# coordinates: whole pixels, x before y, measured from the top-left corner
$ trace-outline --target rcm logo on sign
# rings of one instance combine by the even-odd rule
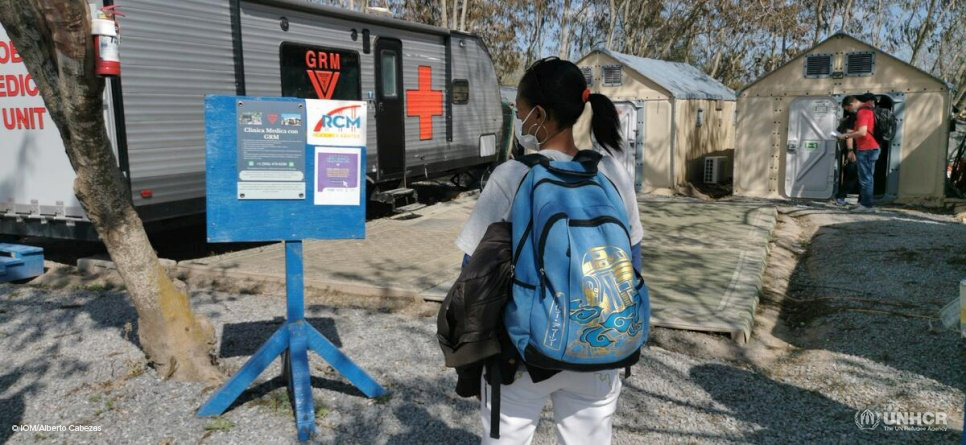
[[[306,100],[307,104],[307,123],[311,126],[307,136],[309,144],[319,145],[348,146],[365,146],[366,116],[366,102],[355,101]]]
[[[358,116],[358,110],[361,106],[354,105],[333,110],[319,119],[314,129],[315,133],[327,130],[332,131],[352,131],[350,130],[361,128],[361,117]]]

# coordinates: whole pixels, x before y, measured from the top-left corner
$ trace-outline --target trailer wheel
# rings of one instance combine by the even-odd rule
[[[366,189],[365,193],[367,202],[371,201],[371,198],[375,191],[376,191],[377,187],[375,183],[367,180],[366,183]]]
[[[480,174],[480,178],[478,182],[479,186],[479,190],[482,194],[482,192],[486,185],[491,175],[493,170],[493,166],[487,166]]]
[[[477,177],[472,170],[465,170],[456,173],[450,180],[453,184],[455,186],[462,189],[470,189],[474,188],[478,181]]]

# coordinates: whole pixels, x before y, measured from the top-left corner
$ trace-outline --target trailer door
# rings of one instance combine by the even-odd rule
[[[404,109],[402,95],[403,82],[401,60],[401,41],[393,39],[379,38],[376,43],[375,49],[376,85],[376,124],[379,177],[392,177],[403,173],[405,166]]]
[[[836,129],[838,116],[836,102],[830,97],[803,97],[793,100],[789,107],[789,116],[786,149],[786,161],[785,194],[791,198],[829,199],[833,192],[837,140],[830,134]]]

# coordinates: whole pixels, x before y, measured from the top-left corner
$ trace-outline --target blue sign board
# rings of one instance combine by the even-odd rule
[[[304,319],[302,240],[316,240],[365,238],[365,146],[365,103],[345,103],[302,99],[211,96],[205,98],[206,114],[207,229],[209,242],[285,241],[287,320],[224,386],[211,396],[198,412],[198,416],[218,416],[225,412],[238,397],[277,357],[282,356],[299,439],[306,442],[315,430],[315,419],[307,351],[314,351],[368,397],[381,397],[386,391]],[[336,124],[354,122],[351,126]]]
[[[328,148],[308,143],[306,138],[311,136],[306,118],[306,99],[209,96],[205,98],[206,120],[206,176],[207,236],[209,242],[263,242],[295,240],[362,239],[365,233],[365,147],[338,147]],[[338,189],[316,186],[317,179],[341,175],[356,182],[355,191],[362,199],[336,201],[353,203],[346,205],[328,204],[316,198]],[[340,150],[355,150],[353,167],[356,171],[346,172],[344,166],[337,168],[318,164],[329,157],[318,155]]]

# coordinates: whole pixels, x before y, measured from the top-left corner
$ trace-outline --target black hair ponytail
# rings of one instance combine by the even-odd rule
[[[584,93],[587,89],[586,80],[581,70],[572,62],[552,57],[538,61],[529,67],[520,81],[517,94],[531,105],[544,107],[550,118],[562,128],[572,127],[585,109]],[[593,111],[591,126],[594,137],[598,143],[611,153],[618,153],[623,150],[619,128],[619,118],[614,104],[603,94],[591,94],[588,99]]]
[[[602,94],[591,94],[589,98],[593,113],[591,124],[592,133],[597,142],[607,150],[613,153],[619,153],[623,151],[619,126],[619,117],[615,106],[611,100],[606,96]]]

